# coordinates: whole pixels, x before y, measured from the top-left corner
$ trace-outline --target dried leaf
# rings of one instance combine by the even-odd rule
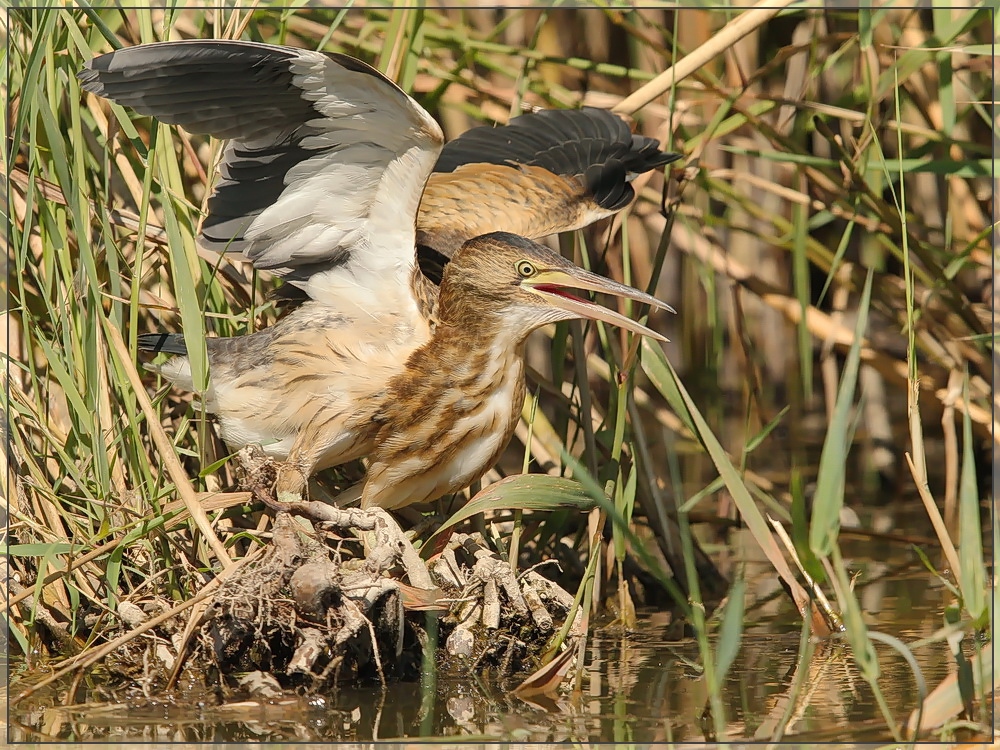
[[[540,695],[550,695],[555,692],[565,677],[573,663],[577,653],[577,643],[571,642],[564,651],[524,680],[512,693],[523,698]]]

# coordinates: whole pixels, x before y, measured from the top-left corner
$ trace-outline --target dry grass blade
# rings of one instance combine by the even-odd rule
[[[614,111],[624,114],[632,114],[666,92],[679,81],[689,76],[713,59],[731,48],[735,43],[763,25],[784,8],[794,4],[795,0],[782,0],[778,4],[763,0],[753,8],[736,16],[732,21],[712,36],[711,40],[704,43],[670,68],[629,96],[614,107]]]
[[[224,546],[217,536],[203,507],[201,506],[196,492],[178,459],[173,445],[160,425],[158,416],[148,397],[119,332],[113,325],[107,324],[105,329],[123,370],[132,386],[149,426],[150,432],[160,454],[160,458],[199,530],[204,536],[224,569],[232,568],[233,562]]]
[[[816,601],[824,614],[826,622],[832,623],[838,631],[841,627],[839,617],[820,586],[815,582],[803,566],[793,543],[781,523],[768,516],[768,520],[774,529],[776,534],[783,545],[787,554],[792,558],[811,591]]]
[[[449,610],[450,602],[444,599],[444,593],[440,588],[424,589],[400,583],[398,585],[404,608],[411,611],[445,611]]]
[[[905,457],[920,496],[946,558],[951,569],[957,573],[961,568],[958,554],[941,514],[927,487],[926,480],[921,477],[909,453]]]

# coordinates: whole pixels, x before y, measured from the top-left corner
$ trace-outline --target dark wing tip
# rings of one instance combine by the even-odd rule
[[[103,68],[99,62],[115,53],[107,53],[109,54],[99,56],[85,62],[83,68],[77,72],[76,76],[82,89],[88,92],[101,96],[104,94],[105,87],[100,77],[101,72]]]
[[[623,208],[631,202],[634,197],[634,191],[628,180],[628,175],[625,164],[620,159],[610,159],[600,164],[595,164],[588,168],[584,175],[587,190],[597,204],[606,209],[614,211]]]
[[[666,165],[682,158],[682,154],[660,150],[660,142],[654,138],[636,134],[632,136],[632,143],[628,152],[630,172],[640,173]]]

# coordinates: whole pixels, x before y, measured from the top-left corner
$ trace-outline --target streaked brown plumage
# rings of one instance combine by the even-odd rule
[[[495,463],[512,436],[525,398],[524,341],[533,330],[547,323],[573,318],[599,319],[660,340],[664,337],[617,313],[571,295],[566,289],[590,289],[629,298],[666,310],[670,307],[641,292],[585,271],[545,247],[509,233],[492,233],[467,242],[444,270],[434,335],[408,357],[404,367],[370,403],[346,422],[347,430],[371,445],[368,472],[362,491],[362,506],[393,509],[430,500],[460,490],[480,478]],[[304,474],[279,476],[279,500],[287,492],[294,500]]]
[[[492,322],[477,334],[447,309],[435,281],[442,263],[454,289],[462,287],[459,272],[479,281],[501,278],[478,269],[481,252],[459,250],[471,239],[500,230],[537,237],[582,226],[620,210],[635,198],[628,179],[679,157],[661,152],[655,140],[633,135],[618,117],[602,110],[551,111],[515,118],[506,128],[475,128],[443,149],[441,129],[423,109],[377,71],[349,57],[254,43],[211,40],[140,45],[95,58],[80,75],[83,88],[192,131],[230,139],[203,227],[203,244],[224,252],[243,252],[258,268],[281,276],[302,303],[270,328],[244,337],[207,340],[211,377],[202,405],[219,418],[223,437],[231,448],[259,442],[268,454],[288,462],[277,489],[293,493],[313,471],[367,455],[372,459],[365,503],[390,506],[412,502],[388,498],[396,446],[407,431],[404,401],[422,415],[434,394],[417,383],[415,373],[452,377],[461,384],[451,402],[439,392],[433,408],[459,415],[491,381],[483,372],[508,385],[480,430],[492,447],[469,465],[493,460],[513,428],[512,407],[524,400],[519,343],[497,348],[498,316],[485,314],[483,285],[467,292],[469,310]],[[185,389],[193,388],[183,335],[151,334],[140,337],[140,347],[179,355],[157,369]],[[434,431],[426,436],[440,443],[440,461],[448,463],[447,442]],[[493,346],[495,356],[477,360],[475,352]],[[429,493],[416,487],[410,495],[427,499]],[[591,305],[576,316],[591,316]]]
[[[417,229],[418,243],[450,255],[466,240],[496,228],[530,238],[539,238],[563,231],[586,226],[608,214],[587,201],[586,186],[537,166],[523,166],[517,169],[489,164],[473,164],[450,173],[432,173],[421,200]]]

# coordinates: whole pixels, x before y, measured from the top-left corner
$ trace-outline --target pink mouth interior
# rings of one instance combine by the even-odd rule
[[[565,290],[565,288],[548,284],[541,284],[534,287],[538,290],[573,300],[585,304],[593,304],[591,301],[580,297]]]

